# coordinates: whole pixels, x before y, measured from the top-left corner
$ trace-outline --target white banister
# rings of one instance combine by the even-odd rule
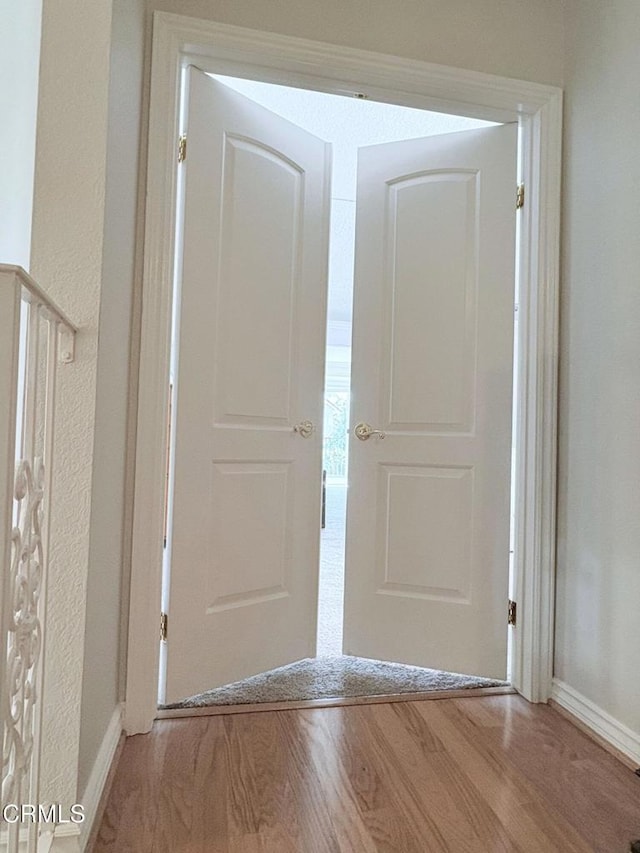
[[[0,714],[2,726],[2,758],[1,801],[3,809],[11,804],[9,821],[0,820],[0,853],[37,853],[39,830],[37,822],[13,820],[22,805],[38,805],[43,672],[43,651],[46,638],[46,606],[49,506],[54,432],[56,375],[59,364],[73,362],[76,327],[37,284],[21,267],[0,264],[0,666]]]

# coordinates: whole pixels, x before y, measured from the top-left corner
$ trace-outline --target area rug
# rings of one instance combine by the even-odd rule
[[[349,656],[337,656],[305,659],[276,669],[190,697],[178,703],[162,706],[166,710],[224,705],[267,703],[320,699],[357,697],[503,686],[508,682]]]

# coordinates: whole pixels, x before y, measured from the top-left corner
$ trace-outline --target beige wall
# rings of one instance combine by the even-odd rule
[[[108,83],[112,0],[44,0],[37,124],[35,187],[32,232],[31,273],[79,327],[75,362],[59,371],[49,573],[47,634],[45,652],[45,697],[43,728],[42,801],[75,802],[80,719],[81,679],[84,650],[85,613],[95,416],[97,336],[102,271]]]
[[[220,22],[387,53],[405,57],[561,86],[563,69],[563,17],[561,0],[421,0],[273,0],[147,0],[148,8],[215,20]]]
[[[119,693],[119,640],[121,613],[123,568],[126,466],[126,453],[131,312],[136,270],[135,246],[142,87],[144,31],[144,9],[142,0],[114,0],[113,7],[108,115],[105,212],[98,347],[95,439],[91,501],[91,518],[85,642],[78,777],[78,792],[83,792],[113,712],[121,697]]]
[[[559,532],[556,629],[556,675],[640,735],[640,415],[640,116],[637,93],[640,76],[640,9],[637,0],[571,0],[567,6],[567,26],[560,402]]]

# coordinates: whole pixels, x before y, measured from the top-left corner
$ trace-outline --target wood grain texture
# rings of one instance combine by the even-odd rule
[[[640,778],[548,706],[531,705],[515,694],[425,701],[211,716],[156,722],[152,733],[127,739],[93,853],[337,853],[423,853],[451,851],[458,853],[552,853],[627,853],[630,840],[640,837]]]
[[[109,800],[110,793],[124,747],[126,741],[126,737],[123,731],[120,737],[119,741],[113,756],[110,768],[105,781],[104,787],[97,806],[93,821],[86,843],[86,849],[90,851],[95,845],[102,822],[107,804]]]

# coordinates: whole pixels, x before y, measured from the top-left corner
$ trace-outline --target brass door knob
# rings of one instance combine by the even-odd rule
[[[379,439],[384,439],[386,435],[384,431],[372,428],[369,424],[362,422],[356,425],[354,429],[354,433],[357,438],[362,441],[365,441],[372,437],[375,437]]]
[[[293,427],[293,432],[299,434],[303,438],[310,438],[315,431],[315,427],[312,421],[308,420],[304,420]]]

